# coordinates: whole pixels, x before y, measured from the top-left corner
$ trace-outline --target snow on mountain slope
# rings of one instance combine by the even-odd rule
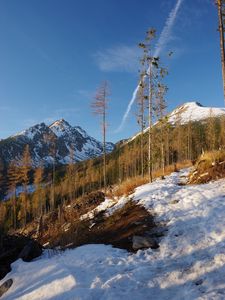
[[[180,106],[179,106],[170,113],[167,116],[168,118],[168,122],[174,125],[179,122],[182,125],[186,124],[189,122],[201,121],[206,119],[210,117],[210,116],[214,117],[218,117],[225,116],[225,108],[208,107],[204,107],[204,106],[197,102],[187,102]],[[140,135],[140,132],[134,136],[126,142],[126,143],[131,141],[135,139],[136,137]],[[146,127],[145,132],[149,131]],[[155,126],[157,123],[156,121]]]
[[[13,285],[1,299],[7,300],[18,299],[55,299],[91,299],[95,300],[104,299],[128,299],[132,300],[147,299],[162,300],[225,299],[225,179],[203,185],[183,186],[177,184],[184,179],[189,170],[185,170],[179,173],[173,173],[164,180],[158,180],[152,183],[139,187],[132,196],[137,203],[144,206],[156,215],[156,221],[165,223],[168,230],[160,243],[160,248],[156,250],[140,250],[135,254],[103,245],[88,245],[65,251],[53,256],[49,257],[47,252],[40,258],[30,263],[26,263],[19,260],[12,265],[12,270],[0,284],[11,277],[14,281]],[[110,201],[108,207],[112,207]]]
[[[187,102],[177,108],[168,115],[168,120],[171,124],[175,124],[176,122],[180,122],[181,124],[185,124],[189,122],[190,121],[198,121],[206,119],[211,116],[216,117],[218,117],[224,115],[225,117],[225,108],[207,107],[202,106],[200,103],[196,102]]]
[[[74,152],[74,160],[79,161],[99,156],[103,154],[103,144],[87,134],[83,129],[78,126],[74,127],[70,125],[66,120],[62,119],[56,121],[49,126],[43,123],[34,126],[4,140],[0,140],[0,157],[6,164],[15,159],[21,159],[25,147],[28,143],[33,165],[38,166],[42,161],[46,164],[52,163],[53,159],[51,152],[51,148],[54,140],[55,141],[56,155],[56,162],[63,164],[67,163],[71,160],[70,156],[71,148]],[[111,143],[107,143],[106,148],[107,152],[111,152],[115,146]]]
[[[60,137],[67,132],[68,132],[72,131],[70,130],[71,128],[70,124],[63,119],[59,120],[58,120],[51,124],[49,127],[54,133],[57,137]]]

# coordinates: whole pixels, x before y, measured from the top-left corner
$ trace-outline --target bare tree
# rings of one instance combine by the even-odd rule
[[[108,106],[109,98],[108,100],[109,92],[109,87],[107,81],[104,81],[99,87],[96,94],[95,98],[91,105],[94,114],[100,115],[101,119],[102,119],[101,124],[102,128],[103,140],[103,172],[104,188],[105,193],[106,191],[106,129],[107,125],[106,120],[106,114]]]
[[[220,41],[221,58],[222,66],[223,85],[224,95],[224,102],[225,100],[225,36],[224,38],[225,30],[225,0],[217,0],[218,11],[219,23]]]
[[[141,174],[143,178],[144,176],[144,132],[146,120],[145,119],[145,111],[146,105],[145,103],[148,98],[145,93],[146,89],[145,88],[145,84],[143,78],[144,76],[142,72],[141,73],[141,79],[139,85],[139,90],[137,99],[138,109],[137,117],[137,121],[141,129],[140,142],[141,163]]]
[[[154,57],[152,53],[153,49],[153,41],[156,35],[156,33],[155,29],[150,28],[146,33],[145,41],[143,43],[139,43],[139,47],[144,50],[143,51],[143,56],[141,61],[144,71],[143,73],[144,77],[143,77],[145,81],[148,88],[148,121],[149,129],[148,152],[148,166],[149,180],[151,183],[153,179],[152,174],[152,163],[153,165],[152,156],[152,137],[153,115],[153,101],[155,90],[154,92],[155,84],[155,80],[157,76],[157,72],[154,70],[158,68],[158,57]]]
[[[76,145],[72,144],[70,150],[70,160],[68,165],[67,166],[67,171],[66,173],[68,186],[69,198],[69,199],[71,203],[73,199],[75,194],[76,184],[76,173],[75,156],[75,146]]]

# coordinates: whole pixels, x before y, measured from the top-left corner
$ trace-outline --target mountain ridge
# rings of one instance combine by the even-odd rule
[[[169,123],[174,126],[179,122],[182,125],[184,125],[188,123],[188,122],[192,122],[203,121],[210,117],[210,113],[212,117],[220,117],[224,115],[225,117],[225,108],[213,107],[207,107],[201,104],[200,102],[196,101],[188,101],[178,106],[171,112],[166,115],[168,123]],[[128,143],[132,141],[142,133],[138,131],[138,133],[129,139],[127,139],[125,143]],[[144,129],[144,132],[147,132],[149,127],[148,127]],[[155,126],[158,122],[159,121],[155,122],[153,126]]]
[[[80,161],[99,156],[103,154],[103,144],[99,141],[87,134],[88,133],[79,126],[71,126],[65,119],[60,119],[47,126],[44,122],[35,125],[18,133],[0,141],[0,156],[4,163],[8,164],[13,160],[19,161],[22,157],[26,144],[29,148],[32,160],[32,165],[35,166],[42,164],[46,165],[51,164],[54,159],[50,149],[54,146],[56,150],[55,157],[56,164],[68,164],[71,160]],[[114,148],[114,144],[109,142],[106,145],[106,151],[111,152]],[[74,153],[71,159],[71,151],[75,152]]]

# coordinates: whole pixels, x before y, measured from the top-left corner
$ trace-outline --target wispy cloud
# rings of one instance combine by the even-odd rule
[[[178,0],[174,8],[170,13],[162,32],[156,45],[156,47],[154,55],[155,56],[157,57],[161,52],[164,48],[167,43],[171,40],[172,36],[172,32],[173,26],[177,16],[178,12],[183,1],[184,0]]]
[[[132,46],[120,45],[121,46],[117,46],[110,48],[109,48],[103,51],[98,51],[94,56],[96,62],[98,66],[101,71],[109,71],[130,72],[136,72],[138,67],[138,61],[140,53],[140,51],[136,45]]]
[[[179,11],[180,7],[184,0],[177,0],[176,4],[172,10],[171,11],[167,19],[163,29],[161,33],[154,52],[154,56],[157,57],[162,52],[169,41],[171,40],[172,36],[172,30]],[[138,85],[133,93],[132,99],[130,101],[124,114],[121,122],[119,126],[116,130],[116,132],[117,132],[121,131],[128,117],[131,110],[132,106],[136,99],[139,89],[139,85]]]

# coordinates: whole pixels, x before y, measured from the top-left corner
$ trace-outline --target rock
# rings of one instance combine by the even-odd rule
[[[3,242],[0,248],[0,280],[5,277],[5,276],[11,269],[10,265],[19,258],[23,258],[25,261],[29,261],[36,257],[41,255],[42,251],[42,249],[40,245],[35,241],[34,241],[27,237],[20,235],[4,235],[2,241],[3,239]]]
[[[42,253],[42,248],[37,242],[30,240],[27,245],[23,248],[18,257],[18,258],[22,258],[24,261],[28,262],[37,257],[41,255]]]
[[[170,204],[175,204],[179,203],[179,200],[175,199],[171,201]]]
[[[0,287],[0,297],[5,293],[6,293],[11,286],[12,286],[13,282],[13,280],[11,279],[9,279],[3,283]]]
[[[91,205],[93,204],[98,205],[105,200],[105,195],[104,193],[100,191],[95,191],[97,192],[92,192],[87,195],[83,197],[83,200],[82,198],[84,204],[87,205]]]
[[[156,241],[152,238],[145,236],[133,236],[132,241],[132,247],[135,251],[136,250],[148,248],[157,249],[159,247]]]
[[[6,264],[2,265],[0,263],[0,280],[5,277],[7,273],[11,271],[11,269],[10,264]]]
[[[105,194],[103,192],[99,191],[94,191],[96,192],[91,192],[81,198],[80,203],[75,203],[73,206],[74,209],[79,211],[83,209],[87,208],[91,206],[96,206],[103,202],[105,199]]]

